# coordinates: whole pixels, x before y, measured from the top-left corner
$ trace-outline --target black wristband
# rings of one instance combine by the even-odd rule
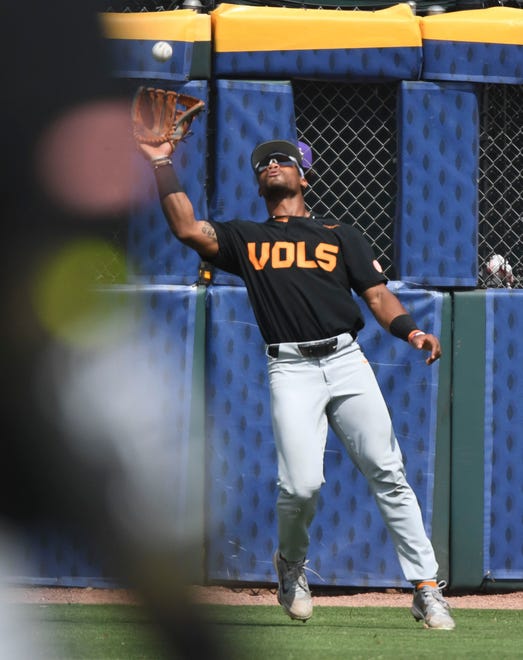
[[[412,317],[408,314],[402,314],[393,319],[389,326],[389,332],[394,336],[408,342],[409,336],[412,331],[419,329]]]
[[[173,168],[167,162],[165,165],[154,167],[154,174],[160,199],[162,199],[166,196],[172,193],[185,192],[182,187]]]

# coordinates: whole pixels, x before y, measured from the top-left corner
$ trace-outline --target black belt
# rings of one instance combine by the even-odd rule
[[[302,356],[307,357],[319,358],[324,357],[336,351],[338,346],[338,337],[328,339],[311,343],[298,344],[297,346]],[[280,344],[270,344],[267,348],[267,352],[270,357],[277,358],[279,355]],[[354,340],[356,339],[357,335],[356,331],[349,331]]]

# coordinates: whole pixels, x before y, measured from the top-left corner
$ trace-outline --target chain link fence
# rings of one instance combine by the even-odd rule
[[[370,241],[387,276],[392,279],[396,277],[393,264],[393,236],[396,189],[396,85],[353,84],[308,81],[294,83],[299,139],[311,146],[315,157],[310,178],[312,185],[306,193],[307,204],[319,215],[331,215],[356,225]],[[488,85],[479,86],[480,117],[479,226],[479,288],[502,286],[523,288],[523,87],[516,85]]]
[[[523,287],[523,85],[483,85],[480,91],[481,107],[479,201],[479,247],[480,281],[482,286],[498,286]]]
[[[329,216],[353,224],[360,229],[372,244],[382,267],[388,278],[394,279],[392,235],[396,192],[396,84],[343,84],[331,82],[306,81],[294,83],[296,119],[299,138],[313,149],[313,166],[306,175],[311,185],[306,191],[305,197],[308,206],[317,216]]]

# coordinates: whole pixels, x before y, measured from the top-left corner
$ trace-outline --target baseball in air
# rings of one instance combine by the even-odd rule
[[[172,48],[170,44],[164,41],[158,41],[153,45],[152,52],[154,59],[160,62],[164,62],[171,58],[173,53]]]

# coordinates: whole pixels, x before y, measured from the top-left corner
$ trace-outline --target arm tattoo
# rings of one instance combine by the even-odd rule
[[[201,227],[202,233],[210,238],[215,241],[217,241],[217,238],[216,233],[213,227],[207,222],[203,221]]]

